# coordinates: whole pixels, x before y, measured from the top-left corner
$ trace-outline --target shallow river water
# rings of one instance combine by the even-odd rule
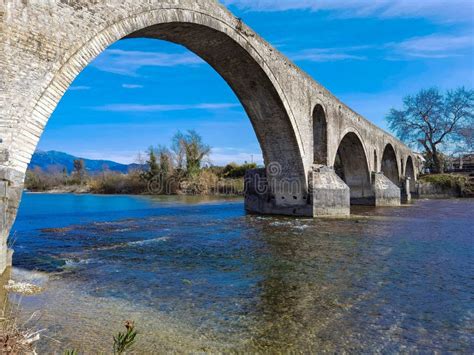
[[[12,279],[26,280],[45,286],[43,294],[21,297],[21,308],[25,317],[38,310],[41,316],[33,321],[36,328],[44,330],[38,352],[45,353],[74,348],[87,353],[111,350],[112,336],[123,327],[123,320],[134,320],[139,333],[135,349],[137,353],[176,352],[344,352],[449,351],[474,352],[474,200],[419,200],[412,205],[395,208],[354,208],[352,218],[318,220],[246,215],[241,200],[173,197],[159,198],[114,196],[25,194],[14,230],[16,239]],[[18,302],[18,297],[10,296],[12,304]]]

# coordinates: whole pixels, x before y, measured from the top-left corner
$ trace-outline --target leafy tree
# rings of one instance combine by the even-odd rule
[[[202,138],[195,130],[188,130],[186,134],[179,132],[177,132],[173,138],[173,142],[172,146],[176,159],[178,168],[182,169],[185,163],[187,176],[193,176],[200,172],[202,162],[210,153],[211,150],[209,146],[203,143]]]
[[[154,177],[159,175],[160,173],[160,167],[157,161],[157,158],[153,147],[150,147],[148,153],[148,159],[146,163],[147,163],[148,167],[148,173],[150,177]]]
[[[387,117],[390,129],[397,133],[398,137],[409,144],[413,144],[424,149],[429,162],[432,161],[433,172],[443,172],[443,164],[440,153],[440,146],[447,146],[455,141],[459,141],[463,130],[474,125],[474,90],[468,90],[464,88],[459,88],[455,90],[450,90],[443,94],[436,88],[425,89],[413,96],[406,96],[403,101],[404,105],[403,110],[392,109]]]

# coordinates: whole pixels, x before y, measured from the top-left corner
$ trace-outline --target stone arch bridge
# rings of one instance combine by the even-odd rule
[[[11,262],[11,252],[7,251],[6,240],[14,220],[21,196],[26,169],[49,118],[62,96],[82,69],[110,45],[121,39],[141,37],[161,39],[182,45],[198,55],[213,67],[233,89],[250,118],[263,152],[266,168],[247,172],[246,209],[252,212],[307,216],[348,215],[350,203],[378,205],[398,205],[403,194],[407,199],[416,177],[415,157],[409,148],[353,111],[305,73],[215,0],[5,0],[0,3],[0,264],[0,271]]]

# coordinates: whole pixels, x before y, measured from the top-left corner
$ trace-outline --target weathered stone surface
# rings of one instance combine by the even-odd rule
[[[8,161],[9,155],[9,151],[5,148],[0,150],[0,163],[4,163]]]
[[[401,202],[401,189],[397,186],[388,178],[382,173],[373,173],[373,186],[376,206],[399,206]]]
[[[296,197],[292,191],[298,191],[299,187],[290,183],[281,185],[284,191],[277,196],[273,191],[271,185],[281,180],[273,180],[270,174],[267,173],[266,169],[254,169],[246,172],[245,179],[245,208],[247,212],[259,214],[268,214],[294,216],[304,216],[313,217],[312,208],[308,200],[304,204],[296,205],[290,201]],[[277,205],[278,197],[284,201]],[[284,203],[285,199],[290,203]],[[287,199],[285,196],[289,196]]]
[[[8,182],[7,197],[2,200],[5,220],[2,231],[5,237],[12,224],[19,201],[25,171],[51,113],[76,76],[98,55],[111,44],[125,38],[145,37],[166,40],[183,45],[209,63],[230,85],[246,110],[254,128],[263,152],[267,172],[271,172],[268,195],[256,197],[249,193],[246,204],[249,211],[307,216],[321,213],[328,206],[313,208],[317,201],[321,203],[324,189],[320,178],[331,175],[335,183],[341,182],[328,172],[313,173],[312,168],[315,163],[334,168],[339,156],[345,164],[341,174],[354,202],[374,198],[372,172],[383,171],[397,186],[409,172],[415,182],[417,169],[413,164],[413,153],[409,148],[350,109],[254,32],[215,0],[69,0],[27,1],[8,0],[0,2],[0,179]],[[315,198],[309,192],[310,184],[321,187]],[[357,153],[350,157],[350,146],[357,147]],[[291,189],[283,188],[288,184],[292,185]],[[342,189],[334,188],[344,196]]]
[[[323,166],[319,166],[314,168],[310,175],[310,189],[311,203],[313,210],[313,217],[336,216],[346,216],[350,215],[350,189],[344,182],[335,172],[333,169]]]

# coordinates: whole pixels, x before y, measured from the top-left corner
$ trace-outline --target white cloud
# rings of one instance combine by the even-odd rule
[[[108,49],[101,54],[91,65],[101,71],[130,76],[136,76],[139,69],[143,67],[168,67],[189,65],[194,66],[204,63],[202,59],[190,52],[176,53],[177,54],[157,52],[132,51],[128,51],[117,49]]]
[[[338,12],[340,16],[347,17],[370,17],[391,18],[395,17],[414,18],[429,18],[438,21],[449,22],[472,21],[472,16],[474,9],[474,3],[470,0],[357,0],[221,0],[226,5],[234,5],[242,9],[258,11],[312,10],[311,11],[325,10]]]
[[[411,38],[399,43],[392,43],[387,45],[387,47],[392,48],[396,56],[426,58],[444,58],[462,55],[465,51],[465,50],[474,48],[474,39],[472,36],[464,35],[460,35],[456,36],[452,35],[433,34],[428,36],[418,37]]]
[[[297,61],[324,62],[336,61],[349,60],[363,60],[368,59],[364,56],[351,53],[349,53],[364,48],[360,47],[353,47],[351,48],[319,48],[305,49],[298,52],[288,53],[288,55],[292,60]]]
[[[236,103],[202,103],[200,104],[177,104],[167,105],[159,104],[155,105],[135,104],[113,104],[101,106],[93,107],[93,109],[101,111],[116,112],[164,112],[175,111],[198,110],[217,110],[233,108],[237,107],[241,107],[241,105]]]
[[[135,84],[122,84],[122,87],[126,89],[136,89],[143,88],[143,85]]]
[[[367,50],[372,50],[372,55],[389,60],[401,60],[421,58],[435,59],[453,57],[464,55],[472,55],[472,51],[474,47],[474,37],[469,35],[464,35],[433,34],[431,35],[410,38],[400,42],[392,42],[381,45],[373,45],[357,46],[341,48],[319,48],[305,49],[291,53],[287,53],[288,57],[295,61],[325,62],[351,60],[367,60],[369,57]],[[470,49],[471,53],[467,53]]]
[[[72,85],[74,86],[70,86],[68,90],[73,91],[82,91],[89,90],[92,88],[89,86],[79,86],[81,85],[76,86]]]

